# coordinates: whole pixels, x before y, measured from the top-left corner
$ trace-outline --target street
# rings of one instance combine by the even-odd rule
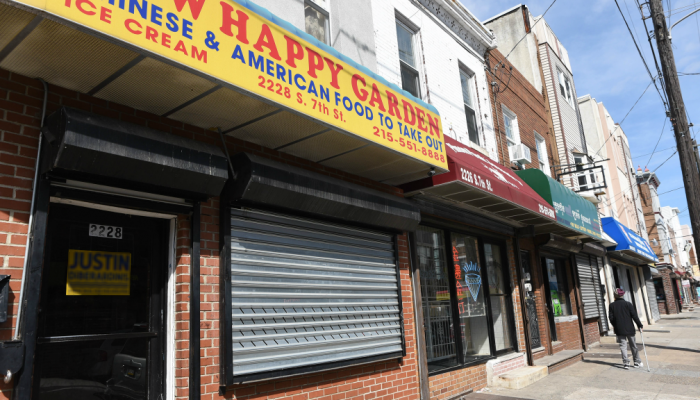
[[[621,368],[621,359],[618,346],[608,338],[605,343],[591,349],[585,356],[583,361],[553,373],[541,380],[521,390],[512,390],[496,388],[473,394],[467,399],[502,400],[498,398],[505,395],[509,398],[553,400],[558,399],[574,400],[590,399],[643,400],[700,399],[700,310],[669,316],[663,316],[657,324],[647,327],[644,338],[646,343],[651,373],[647,372],[640,335],[636,334],[641,357],[645,364],[645,368],[625,370]]]

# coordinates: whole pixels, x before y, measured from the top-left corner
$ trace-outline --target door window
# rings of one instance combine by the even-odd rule
[[[476,238],[464,235],[452,233],[452,248],[455,278],[458,296],[459,321],[462,332],[462,345],[465,361],[468,362],[491,355],[485,297],[482,282],[482,267],[478,254],[478,242]]]
[[[417,256],[420,270],[422,301],[427,358],[429,371],[434,371],[458,365],[454,331],[452,321],[452,304],[451,299],[448,266],[445,259],[444,231],[427,227],[421,227],[416,233]]]
[[[501,246],[486,243],[484,246],[485,257],[488,274],[491,309],[491,313],[494,327],[494,338],[497,352],[510,349],[512,348],[510,307],[511,301],[509,279],[509,275],[502,262],[502,250]]]
[[[165,264],[167,226],[163,221],[56,204],[52,204],[49,217],[45,264],[43,274],[35,369],[36,399],[139,399],[154,398],[162,392],[162,383],[157,377],[162,376],[162,306],[159,294],[165,279]],[[121,229],[121,237],[102,237],[89,234],[93,224]]]

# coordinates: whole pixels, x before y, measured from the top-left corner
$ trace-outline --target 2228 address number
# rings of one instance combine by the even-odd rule
[[[96,237],[108,238],[113,239],[122,239],[123,233],[123,228],[121,227],[107,226],[95,224],[89,224],[89,236]]]

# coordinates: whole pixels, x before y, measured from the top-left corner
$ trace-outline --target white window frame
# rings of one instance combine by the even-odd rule
[[[557,68],[559,89],[559,94],[563,96],[565,101],[571,106],[574,107],[573,100],[573,87],[569,78],[561,69]]]
[[[503,116],[503,121],[504,129],[506,136],[507,143],[509,148],[516,145],[520,144],[521,140],[519,130],[517,114],[516,114],[506,107],[505,105],[501,104],[501,108]],[[506,117],[512,121],[512,132],[513,138],[508,138],[507,130]]]
[[[324,15],[326,19],[325,34],[325,38],[323,42],[331,47],[331,31],[330,33],[331,26],[330,15],[329,10],[323,8],[323,7],[311,0],[304,0],[304,9],[305,11],[307,6],[312,8],[318,12]],[[305,23],[305,32],[306,30],[306,20]]]
[[[577,178],[576,182],[580,190],[587,191],[592,190],[599,186],[599,184],[595,176],[595,172],[592,170],[586,171],[576,174]],[[587,155],[583,154],[578,154],[574,153],[574,159],[575,163],[578,164],[577,159],[581,159],[582,168],[592,166],[593,162]],[[579,180],[579,178],[584,178],[586,183],[582,185]],[[573,167],[577,169],[578,166]],[[583,186],[586,189],[582,189]]]
[[[540,168],[547,176],[551,176],[550,167],[548,161],[548,157],[546,140],[541,135],[534,131],[535,140],[536,144],[538,160]]]
[[[477,146],[481,146],[481,138],[478,121],[479,114],[476,107],[476,86],[474,82],[474,74],[467,68],[459,64],[460,84],[460,93],[462,97],[463,106],[470,109],[474,114],[475,121],[474,122],[475,135],[477,140],[476,141],[472,140],[469,134],[469,123],[467,113],[465,108],[465,121],[467,125],[467,138],[469,141]],[[464,100],[462,82],[460,77],[464,76],[467,83],[467,89],[469,93],[469,99],[472,104],[467,104]]]
[[[407,23],[403,17],[397,14],[395,20],[396,25],[401,27],[406,30],[411,34],[411,44],[414,60],[413,59],[414,65],[411,65],[401,59],[397,35],[397,53],[399,60],[399,76],[401,83],[399,86],[404,90],[401,74],[401,68],[405,68],[416,74],[417,84],[417,91],[416,98],[422,98],[421,78],[421,74],[418,68],[418,60],[420,60],[417,43],[417,38],[418,29],[411,26],[411,24]]]

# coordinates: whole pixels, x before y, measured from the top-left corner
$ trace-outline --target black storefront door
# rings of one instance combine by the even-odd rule
[[[162,220],[52,203],[50,209],[39,318],[33,397],[40,400],[125,399],[159,399],[163,391],[164,335],[164,284],[166,279],[168,224]]]
[[[535,299],[535,295],[532,277],[532,270],[530,260],[530,253],[522,250],[521,255],[522,275],[524,280],[525,292],[525,302],[527,315],[527,319],[529,327],[530,340],[531,348],[534,349],[541,347],[541,342],[537,312]]]

